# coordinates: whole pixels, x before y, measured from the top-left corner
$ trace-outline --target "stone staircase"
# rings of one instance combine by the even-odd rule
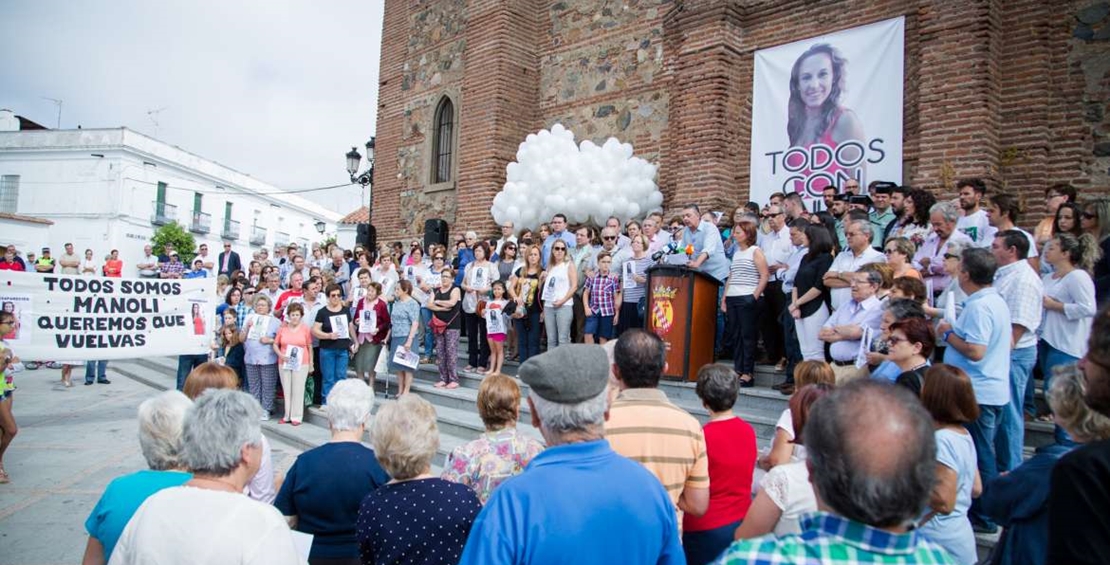
[[[459,367],[460,387],[455,389],[437,388],[433,386],[440,376],[436,365],[420,365],[412,387],[413,392],[428,400],[436,409],[440,434],[440,445],[433,463],[435,472],[439,472],[451,450],[479,436],[485,430],[476,408],[477,391],[482,379],[480,374],[462,370],[466,363],[465,338],[460,346]],[[784,375],[770,366],[757,366],[755,373],[756,387],[741,390],[734,411],[753,426],[761,449],[769,447],[779,415],[787,406],[788,397],[770,388],[774,384],[782,381]],[[329,437],[326,415],[320,407],[312,407],[306,410],[305,425],[297,427],[277,424],[276,419],[264,423],[265,432],[308,450],[327,441]],[[162,389],[174,386],[177,358],[149,358],[112,363],[115,371]],[[672,402],[686,410],[703,423],[709,418],[695,393],[694,383],[663,380],[660,387]],[[1054,442],[1051,424],[1030,421],[1026,425],[1026,457],[1030,456],[1034,448]],[[378,374],[374,384],[379,395],[375,411],[386,402],[391,402],[398,389],[394,375]],[[518,426],[525,433],[543,441],[538,431],[531,426],[531,416],[526,402],[522,405]],[[979,535],[980,555],[985,555],[998,537]],[[511,361],[505,363],[504,373],[515,377],[520,364]],[[530,390],[518,380],[525,398]],[[1038,387],[1038,399],[1042,395]]]

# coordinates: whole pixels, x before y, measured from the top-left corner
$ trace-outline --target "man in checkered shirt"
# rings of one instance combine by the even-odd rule
[[[820,563],[829,565],[888,564],[952,564],[956,562],[944,549],[910,529],[927,504],[935,480],[936,450],[932,420],[919,401],[902,387],[870,379],[857,379],[813,404],[804,432],[811,481],[821,510],[801,518],[802,533],[778,537],[771,535],[736,541],[719,557],[717,563],[754,565]]]

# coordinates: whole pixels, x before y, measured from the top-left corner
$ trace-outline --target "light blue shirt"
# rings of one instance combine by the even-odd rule
[[[852,325],[871,328],[873,334],[877,334],[879,330],[883,311],[882,304],[874,295],[860,303],[856,302],[853,298],[836,310],[826,322],[823,327],[830,328],[837,326]],[[861,344],[861,339],[836,341],[830,345],[830,354],[834,360],[843,362],[855,360]]]
[[[542,244],[541,254],[542,266],[546,269],[550,258],[551,248],[556,240],[561,239],[567,244],[568,250],[568,258],[571,250],[576,247],[576,238],[572,232],[565,230],[560,233],[553,233],[548,236]]]
[[[708,256],[699,269],[723,283],[729,275],[730,264],[725,255],[719,231],[712,223],[705,221],[700,221],[697,231],[693,231],[688,227],[683,229],[682,246],[693,245],[695,253],[689,258],[693,260],[705,252]]]
[[[945,429],[940,429],[935,432],[937,462],[957,473],[957,496],[953,511],[948,514],[937,514],[917,531],[925,538],[943,547],[953,555],[959,563],[977,563],[976,540],[967,513],[972,501],[972,493],[977,467],[977,458],[974,444],[969,434]]]
[[[473,524],[460,561],[460,565],[525,564],[535,565],[571,563],[582,565],[622,563],[658,564],[685,563],[685,557],[680,544],[674,506],[659,480],[639,463],[623,457],[612,450],[607,439],[549,447],[534,458],[522,474],[507,480],[495,491]]]
[[[945,348],[944,362],[963,369],[970,377],[978,404],[996,406],[1008,404],[1010,400],[1009,384],[1010,364],[1011,318],[1007,304],[993,287],[986,287],[968,296],[952,329],[955,334],[969,343],[986,346],[984,357],[978,361],[972,361],[957,351],[955,347],[949,346]]]
[[[104,560],[108,561],[121,534],[133,515],[148,497],[163,489],[182,485],[193,478],[189,472],[142,470],[137,472],[119,477],[111,481],[85,522],[85,528],[89,535],[100,541],[104,548]]]

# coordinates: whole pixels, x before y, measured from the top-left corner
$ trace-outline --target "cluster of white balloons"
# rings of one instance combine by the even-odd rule
[[[632,145],[610,137],[600,147],[589,140],[583,140],[580,145],[575,145],[574,134],[559,123],[551,127],[529,135],[516,152],[516,161],[507,165],[507,181],[493,201],[490,213],[499,225],[511,221],[518,228],[533,228],[558,213],[565,214],[571,223],[592,223],[602,226],[610,216],[616,216],[624,223],[630,219],[643,217],[650,211],[661,208],[663,196],[655,184],[657,166],[634,156]]]

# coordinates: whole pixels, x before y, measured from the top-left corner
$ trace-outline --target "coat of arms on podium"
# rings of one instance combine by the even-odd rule
[[[650,315],[651,317],[651,328],[658,336],[663,337],[667,335],[672,329],[674,322],[674,310],[672,302],[677,293],[677,289],[660,285],[653,288],[651,292],[651,296],[652,306]]]

